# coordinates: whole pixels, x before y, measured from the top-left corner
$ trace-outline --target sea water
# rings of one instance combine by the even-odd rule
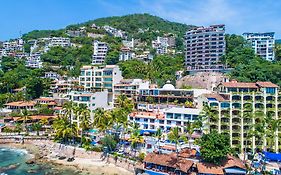
[[[27,164],[25,163],[30,157],[26,150],[8,148],[0,147],[0,175],[32,175],[30,174],[37,175],[77,175],[80,173],[79,172],[69,169],[62,169],[53,165],[49,163],[39,164]]]

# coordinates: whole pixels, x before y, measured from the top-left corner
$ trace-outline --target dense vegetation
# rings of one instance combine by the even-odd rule
[[[216,164],[220,164],[226,157],[231,151],[230,143],[228,135],[220,134],[216,132],[212,132],[208,134],[204,134],[200,140],[199,141],[199,146],[201,147],[200,151],[201,155],[206,162],[214,163]]]
[[[241,36],[233,35],[226,35],[226,54],[223,58],[222,61],[230,67],[234,68],[230,74],[231,78],[235,79],[239,81],[251,82],[260,81],[270,81],[279,85],[281,85],[281,79],[280,81],[281,73],[281,63],[277,61],[272,63],[263,59],[256,55],[253,50],[247,42]]]
[[[62,29],[60,30],[34,30],[23,35],[22,38],[23,40],[27,41],[33,39],[43,38],[48,37],[61,37],[66,36],[65,32],[63,31],[66,31]]]
[[[161,86],[167,82],[168,80],[174,83],[175,81],[175,75],[176,71],[184,69],[183,68],[183,56],[180,55],[173,57],[165,55],[159,55],[161,56],[156,56],[151,63],[147,64],[141,61],[137,60],[129,60],[131,61],[122,62],[119,64],[123,74],[124,78],[138,78],[151,80],[152,83],[156,83]]]
[[[171,22],[163,19],[159,17],[147,14],[132,14],[134,15],[129,15],[118,17],[119,16],[113,17],[101,18],[91,21],[87,22],[87,24],[91,24],[94,23],[99,26],[108,25],[124,31],[129,32],[128,33],[130,37],[139,38],[143,40],[147,40],[149,39],[156,38],[156,36],[162,35],[165,33],[172,33],[177,35],[181,38],[187,30],[194,26],[182,24],[182,23]],[[145,30],[143,31],[145,32],[140,32],[139,29]]]
[[[3,57],[2,60],[2,69],[0,77],[0,90],[1,96],[5,97],[6,98],[8,96],[13,98],[9,98],[5,99],[8,101],[12,101],[14,99],[26,99],[26,100],[30,99],[37,98],[48,91],[49,87],[49,81],[46,79],[39,78],[44,75],[43,70],[37,69],[29,69],[25,67],[24,62],[23,60],[19,60],[15,58],[11,57]],[[13,97],[10,95],[6,95],[13,91],[13,89],[19,88],[23,88],[21,87],[25,87],[25,96],[17,96]],[[6,102],[2,101],[1,100],[0,105],[1,105]]]

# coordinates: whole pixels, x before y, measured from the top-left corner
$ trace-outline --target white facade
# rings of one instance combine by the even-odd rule
[[[136,56],[135,55],[129,48],[121,48],[121,51],[119,55],[119,61],[127,61],[132,59]]]
[[[243,35],[246,40],[249,41],[256,54],[269,61],[273,61],[275,60],[274,49],[275,41],[274,32],[270,32],[266,33],[244,33]]]
[[[27,56],[26,65],[27,67],[36,68],[41,68],[43,67],[42,63],[43,64],[40,57],[42,55],[39,53],[33,53],[35,54],[31,54],[28,58]]]
[[[72,91],[68,93],[69,100],[70,100],[75,103],[80,104],[85,104],[91,112],[91,119],[93,119],[93,113],[95,109],[100,108],[108,109],[109,107],[107,99],[108,93],[108,91],[104,90],[106,91],[97,92],[93,93],[89,92],[84,92]],[[73,122],[77,122],[79,125],[79,117],[72,115],[72,120]]]
[[[55,46],[67,47],[71,46],[71,43],[69,38],[57,37],[53,37],[49,39],[49,47],[57,47]]]
[[[138,123],[139,124],[141,129],[146,129],[155,130],[159,128],[161,128],[163,132],[168,132],[171,128],[178,127],[183,131],[184,127],[186,126],[188,122],[193,122],[197,120],[201,110],[200,109],[192,108],[178,108],[174,107],[172,108],[167,108],[161,111],[157,112],[134,112],[130,114],[129,115],[129,121]]]
[[[156,49],[156,54],[165,54],[167,53],[167,49],[169,45],[168,44],[168,38],[164,37],[160,37],[158,36],[156,40],[152,41],[152,48]]]
[[[45,74],[44,78],[57,79],[61,78],[60,77],[60,75],[56,72],[45,72]]]
[[[124,31],[120,30],[117,29],[110,26],[103,26],[103,27],[106,31],[107,32],[115,37],[126,38],[126,33]]]
[[[21,39],[15,39],[17,40],[3,42],[3,44],[2,44],[4,49],[7,51],[21,51],[21,52],[23,51],[23,47],[24,41]]]
[[[88,90],[95,89],[107,89],[109,93],[108,101],[113,102],[113,99],[114,85],[118,83],[123,79],[121,69],[120,71],[119,66],[113,65],[108,65],[104,66],[83,66],[81,69],[81,73],[79,77],[79,85],[84,86],[84,88]]]
[[[96,40],[96,41],[93,42],[93,47],[92,64],[103,64],[108,51],[108,46],[105,42],[101,42]]]

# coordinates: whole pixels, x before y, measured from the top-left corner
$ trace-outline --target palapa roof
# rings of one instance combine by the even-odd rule
[[[194,164],[193,161],[188,160],[176,157],[176,154],[164,154],[150,153],[145,157],[144,162],[151,163],[159,165],[173,168],[178,169],[184,172],[187,172],[192,166]]]

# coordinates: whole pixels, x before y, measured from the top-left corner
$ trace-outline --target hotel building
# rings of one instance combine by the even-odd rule
[[[225,25],[212,25],[209,27],[200,27],[187,31],[185,37],[185,48],[186,46],[185,55],[185,66],[187,70],[205,70],[205,71],[218,69],[224,66],[219,65],[219,60],[221,56],[225,53],[225,44],[226,46],[225,37]]]
[[[280,119],[281,99],[278,86],[270,82],[243,83],[234,81],[231,82],[226,82],[222,83],[217,86],[217,93],[203,95],[202,102],[209,106],[213,115],[218,116],[213,118],[209,116],[209,123],[206,129],[216,130],[220,133],[226,133],[230,135],[230,142],[231,146],[236,148],[241,151],[248,150],[253,150],[258,147],[261,148],[268,147],[268,136],[250,136],[251,131],[255,130],[256,124],[263,124],[267,116],[271,115],[274,120]],[[273,135],[273,148],[278,152],[280,139],[278,139],[280,135],[278,129]],[[264,123],[266,128],[267,128],[266,123]]]
[[[274,34],[276,33],[272,32],[268,32],[266,33],[243,33],[243,37],[248,41],[250,42],[252,48],[254,49],[255,53],[264,59],[269,61],[273,61],[275,60],[274,51],[275,39]]]
[[[81,73],[79,77],[79,85],[83,86],[85,90],[98,90],[107,89],[109,93],[109,102],[112,102],[113,100],[114,85],[118,83],[123,79],[121,69],[120,71],[119,66],[115,65],[107,65],[105,66],[83,66],[81,69]]]

